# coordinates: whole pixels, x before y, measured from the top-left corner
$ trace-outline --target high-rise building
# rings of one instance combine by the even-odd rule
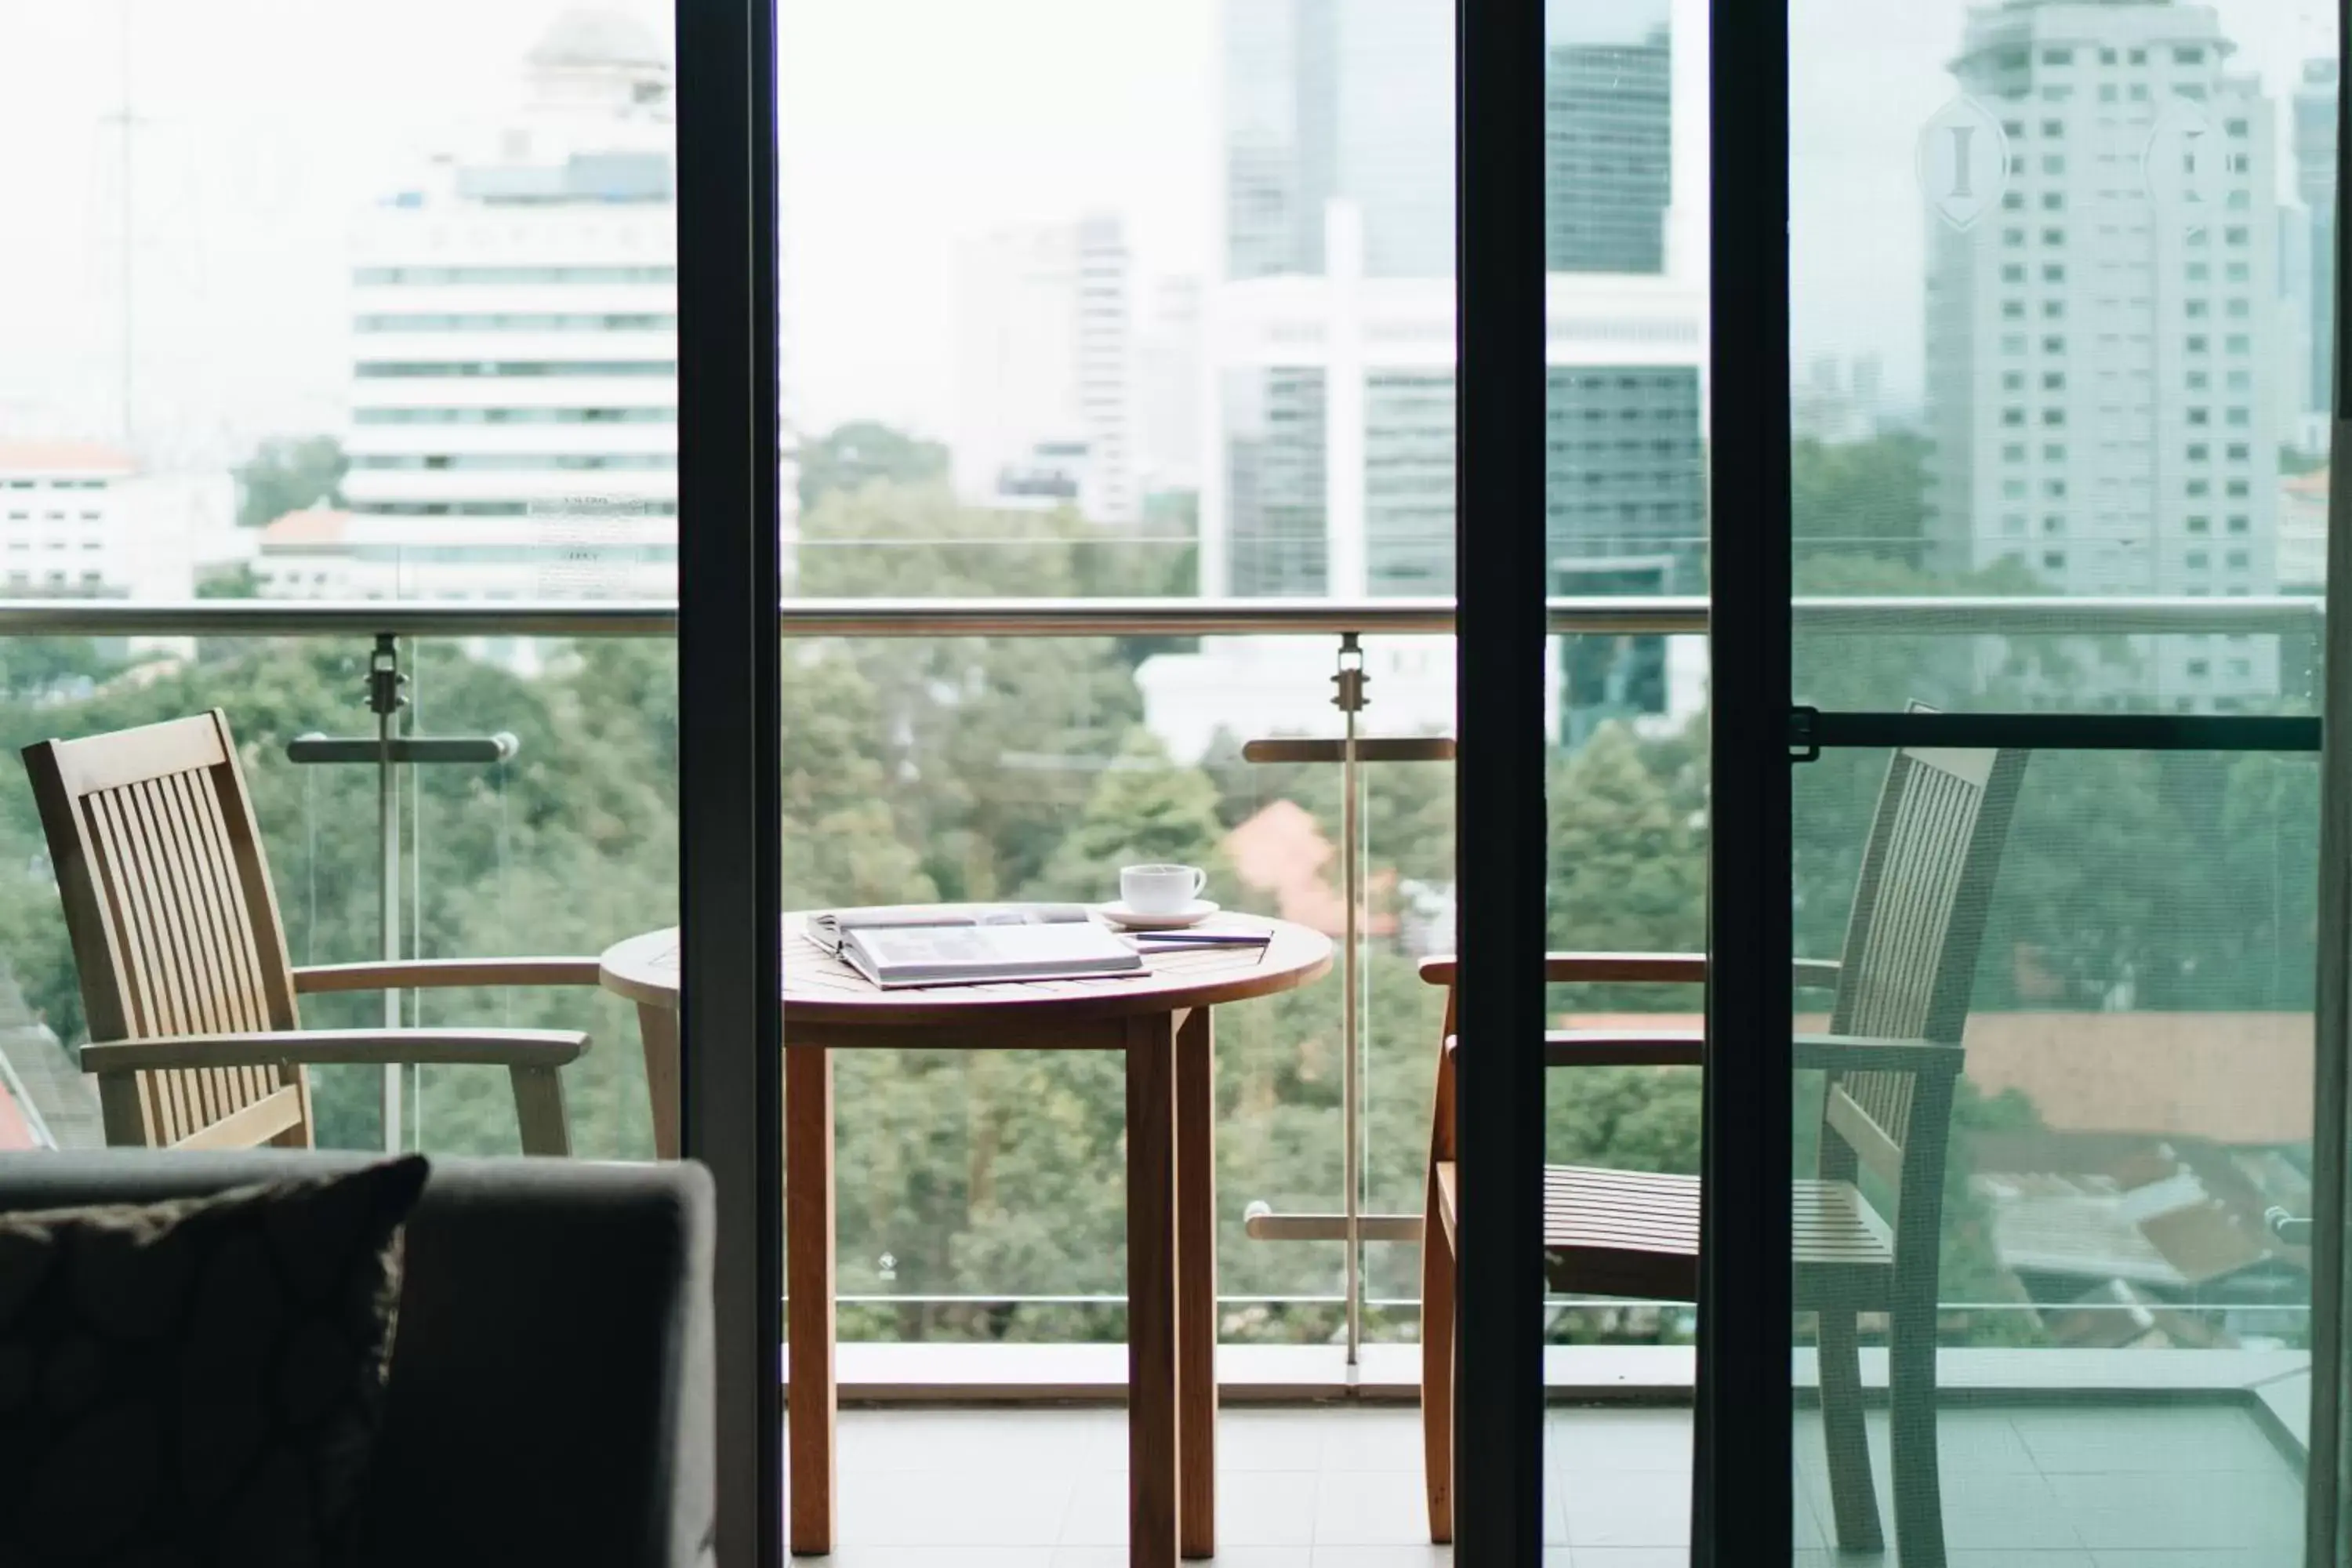
[[[1805,376],[1792,385],[1792,433],[1798,437],[1832,444],[1866,440],[1881,433],[1889,417],[1884,404],[1884,363],[1876,353],[1863,353],[1847,363],[1832,354],[1818,354],[1810,361]]]
[[[1453,592],[1455,410],[1450,6],[1442,0],[1228,0],[1226,10],[1226,278],[1210,300],[1211,450],[1202,500],[1203,591],[1241,595],[1442,595]],[[1557,0],[1549,8],[1546,150],[1552,435],[1547,509],[1564,592],[1580,592],[1579,574],[1643,565],[1675,592],[1696,588],[1705,532],[1700,384],[1705,310],[1702,247],[1675,229],[1705,198],[1696,110],[1677,119],[1677,94],[1704,85],[1675,59],[1663,14],[1628,19],[1623,7]]]
[[[674,592],[677,501],[677,338],[672,65],[657,39],[629,16],[585,9],[564,13],[527,58],[517,112],[479,137],[430,157],[412,183],[381,199],[362,222],[355,244],[347,539],[356,591],[390,597],[658,596]]]
[[[2308,373],[2299,412],[2325,419],[2331,414],[2334,365],[2336,235],[2338,172],[2336,137],[2340,82],[2339,63],[2332,58],[2305,61],[2293,105],[2293,138],[2296,195],[2305,210],[2308,249],[2297,268],[2309,341]]]
[[[2085,0],[2012,0],[1973,11],[1954,70],[1967,96],[1930,134],[1925,166],[1948,151],[1955,162],[1945,205],[1929,217],[1926,329],[1935,561],[1949,570],[2019,563],[2058,595],[2248,595],[2275,591],[2277,288],[2274,120],[2256,78],[2230,68],[2231,47],[2209,6]],[[2223,706],[2275,692],[2276,652],[2263,640],[2180,637],[2154,641],[2156,690],[2183,706]]]
[[[1224,0],[1223,15],[1226,193],[1226,276],[1233,280],[1326,272],[1326,208],[1336,200],[1350,201],[1360,214],[1363,275],[1371,278],[1449,278],[1454,268],[1453,9],[1437,0]]]
[[[969,244],[962,258],[959,323],[957,416],[950,442],[959,491],[975,504],[1013,506],[1071,504],[1097,522],[1130,522],[1139,514],[1135,333],[1131,258],[1119,218],[1092,214],[1075,223],[1006,229]]]
[[[1546,248],[1549,271],[1652,274],[1664,270],[1664,215],[1671,198],[1671,51],[1667,28],[1658,26],[1633,42],[1553,40],[1546,61]]]
[[[1197,492],[1202,458],[1202,290],[1197,276],[1161,278],[1152,290],[1150,306],[1139,330],[1137,350],[1137,433],[1139,474],[1145,492]]]
[[[1454,590],[1457,379],[1454,264],[1454,7],[1445,0],[1224,0],[1224,273],[1205,293],[1203,456],[1199,502],[1202,593],[1217,596],[1449,596]],[[1707,128],[1705,0],[1547,0],[1548,524],[1556,593],[1694,592],[1703,585]],[[1226,710],[1232,690],[1322,689],[1309,668],[1325,651],[1298,639],[1221,639],[1211,653],[1155,658],[1145,671],[1146,709],[1156,730],[1188,735]],[[1572,742],[1597,717],[1696,705],[1705,678],[1667,663],[1656,638],[1622,647],[1588,645],[1552,665],[1559,734]],[[1368,649],[1381,726],[1449,727],[1455,707],[1450,649],[1400,640]],[[1311,705],[1275,727],[1316,723]]]

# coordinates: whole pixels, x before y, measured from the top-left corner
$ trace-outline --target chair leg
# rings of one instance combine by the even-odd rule
[[[569,1156],[571,1150],[561,1077],[555,1068],[548,1067],[517,1067],[509,1069],[518,1112],[522,1151],[526,1155]]]
[[[1856,1315],[1850,1308],[1828,1307],[1817,1313],[1820,1398],[1838,1547],[1848,1552],[1883,1551],[1884,1541],[1869,1454],[1859,1363]]]
[[[1944,1568],[1946,1557],[1938,1464],[1935,1307],[1932,1299],[1906,1302],[1898,1299],[1891,1313],[1889,1380],[1890,1389],[1893,1479],[1897,1548],[1904,1568]]]
[[[1453,1541],[1453,1470],[1455,1275],[1454,1254],[1444,1225],[1433,1174],[1424,1213],[1422,1251],[1422,1414],[1425,1480],[1430,1537],[1433,1543],[1447,1544]]]

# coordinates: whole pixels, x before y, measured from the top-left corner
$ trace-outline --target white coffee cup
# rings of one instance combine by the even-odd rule
[[[1206,886],[1206,872],[1196,867],[1170,864],[1126,866],[1120,871],[1120,890],[1123,902],[1130,910],[1144,914],[1171,914],[1182,910],[1196,899]]]

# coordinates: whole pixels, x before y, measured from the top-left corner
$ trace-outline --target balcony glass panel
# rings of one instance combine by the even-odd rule
[[[1930,811],[1914,795],[1887,838],[1871,935],[1839,992],[1801,992],[1794,1024],[1801,1040],[1837,1030],[1822,1059],[1836,1068],[1844,1037],[1914,1034],[1887,1011],[1936,962],[1906,940],[1943,917],[1981,931],[1947,1114],[1936,1108],[1931,1073],[1800,1073],[1795,1178],[1860,1198],[1867,1229],[1839,1242],[1831,1217],[1800,1205],[1798,1399],[1801,1536],[1835,1542],[1836,1413],[1848,1407],[1814,1326],[1834,1315],[1826,1253],[1892,1245],[1895,1262],[1858,1312],[1862,1412],[1885,1531],[1929,1483],[1922,1458],[1888,1425],[1887,1385],[1905,1330],[1901,1291],[1924,1268],[1934,1279],[1932,1312],[1917,1316],[1936,1390],[1926,1430],[1941,1455],[1941,1521],[1949,1545],[2122,1552],[2178,1545],[2243,1551],[2252,1563],[2299,1562],[2300,1491],[2290,1462],[2301,1453],[2313,1322],[2309,1250],[2273,1233],[2270,1212],[2310,1212],[2317,760],[2310,755],[2042,752],[2030,756],[1990,894],[1939,891]],[[1795,892],[1800,957],[1858,956],[1848,929],[1888,754],[1834,751],[1797,771]],[[2032,1390],[2053,1406],[2043,1426],[1987,1429],[1977,1407]],[[1940,1193],[1932,1244],[1905,1247],[1906,1203],[1922,1182]],[[1926,752],[1927,765],[1954,767],[1964,780],[1975,753]],[[2201,1436],[2222,1416],[2246,1423],[2239,1438]]]
[[[509,760],[397,768],[395,897],[402,958],[593,955],[623,933],[675,922],[676,731],[673,644],[667,639],[500,639],[490,656],[454,640],[403,639],[413,734],[513,738]],[[374,737],[364,702],[372,638],[223,637],[11,639],[9,692],[0,702],[9,751],[51,737],[81,737],[221,708],[236,737],[291,961],[297,967],[380,960],[383,850],[375,762],[296,763],[287,749],[299,736]],[[0,957],[17,1013],[0,1049],[56,1146],[100,1144],[93,1087],[72,1060],[86,1034],[80,988],[26,773],[12,764],[0,778],[15,911]],[[585,1029],[594,1047],[563,1074],[573,1152],[587,1158],[648,1158],[653,1144],[635,1008],[590,987],[410,991],[399,1016],[409,1026]],[[404,1142],[435,1153],[491,1154],[518,1149],[513,1094],[504,1068],[434,1066],[405,1073]],[[382,1074],[375,1068],[320,1067],[311,1070],[318,1143],[331,1148],[383,1147]],[[305,1026],[365,1028],[386,1021],[376,994],[306,995]]]

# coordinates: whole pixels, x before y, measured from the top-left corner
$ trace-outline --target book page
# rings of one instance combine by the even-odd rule
[[[1113,972],[1133,970],[1140,962],[1133,949],[1091,921],[1046,924],[866,928],[855,930],[855,942],[887,977],[891,973],[950,974],[965,978],[1002,975],[1010,979],[1038,973],[1071,970]]]

